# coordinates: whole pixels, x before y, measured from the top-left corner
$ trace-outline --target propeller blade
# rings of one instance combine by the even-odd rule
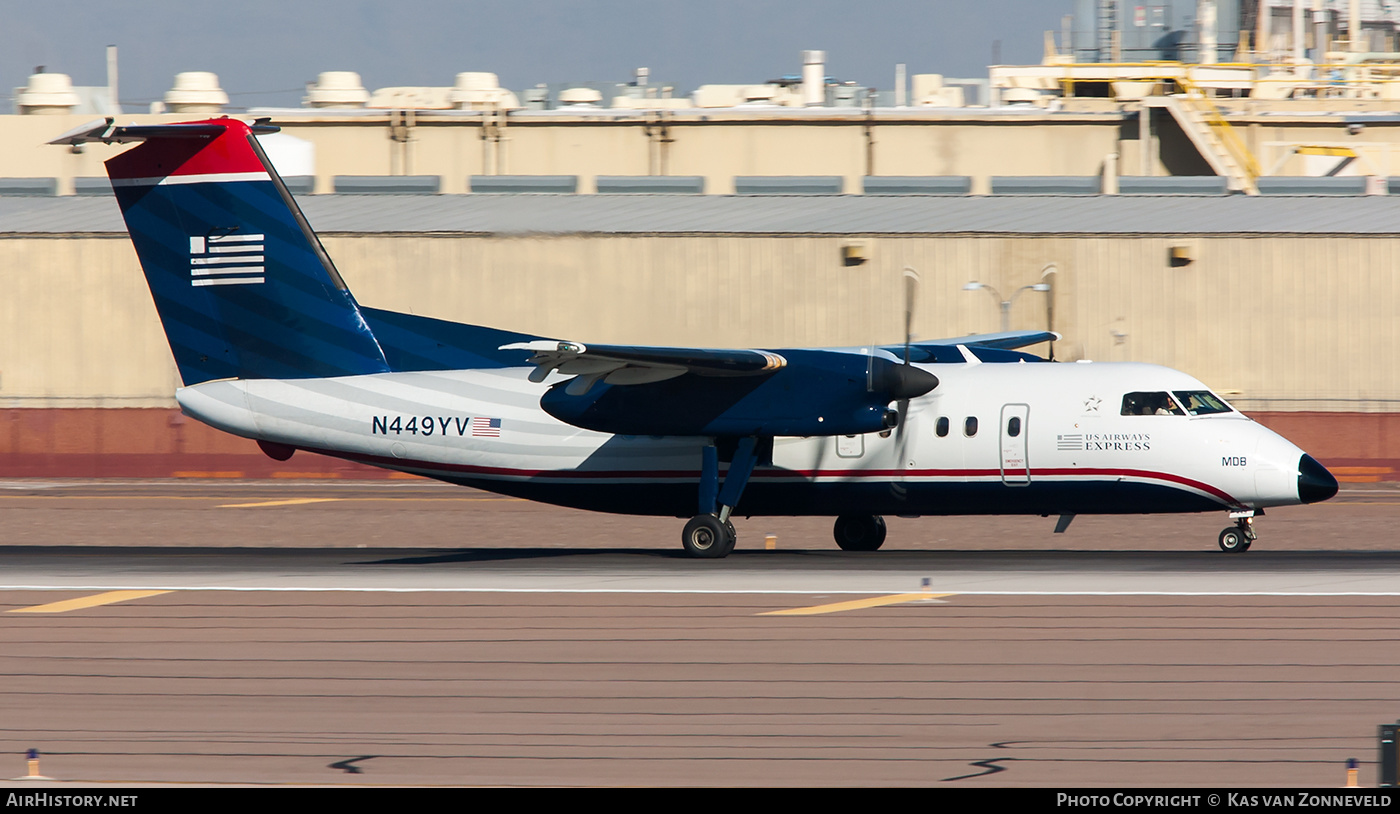
[[[904,365],[910,364],[910,347],[912,339],[912,324],[917,290],[920,280],[918,273],[910,267],[906,266],[903,271],[905,308],[905,340]]]

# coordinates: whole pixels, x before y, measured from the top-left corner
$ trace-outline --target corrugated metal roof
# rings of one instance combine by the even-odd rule
[[[949,196],[607,195],[494,194],[490,195],[366,195],[310,195],[298,199],[316,230],[328,233],[624,234],[683,233],[784,234],[1304,234],[1364,235],[1400,233],[1400,196]],[[57,197],[0,197],[0,234],[125,232],[113,198]]]

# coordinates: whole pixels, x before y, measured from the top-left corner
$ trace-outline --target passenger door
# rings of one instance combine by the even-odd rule
[[[1029,408],[1027,404],[1005,404],[1002,409],[999,426],[1000,438],[1000,462],[1002,479],[1005,484],[1011,486],[1024,486],[1030,483],[1030,470],[1027,453],[1028,417]]]

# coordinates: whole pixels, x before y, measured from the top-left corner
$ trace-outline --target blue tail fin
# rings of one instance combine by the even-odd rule
[[[138,146],[107,161],[108,173],[185,385],[226,378],[308,378],[388,372],[385,355],[353,297],[255,138],[255,128],[234,119],[218,119],[196,123],[115,128],[73,136],[71,140],[145,141]]]

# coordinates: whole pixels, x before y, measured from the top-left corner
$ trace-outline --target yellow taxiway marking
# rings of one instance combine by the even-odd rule
[[[524,498],[503,498],[311,498],[289,499],[249,503],[221,504],[218,508],[258,507],[292,505],[326,502],[371,502],[375,501],[404,502],[524,502]]]
[[[814,615],[898,604],[922,600],[939,600],[943,597],[951,596],[955,594],[938,594],[923,592],[880,596],[821,605],[764,612],[756,615]]]
[[[9,610],[10,613],[59,613],[148,597],[173,592],[168,590],[119,590],[29,607]]]
[[[222,504],[218,508],[262,507],[296,505],[339,501],[339,498],[297,498],[293,499],[286,499],[249,503],[244,503]]]

